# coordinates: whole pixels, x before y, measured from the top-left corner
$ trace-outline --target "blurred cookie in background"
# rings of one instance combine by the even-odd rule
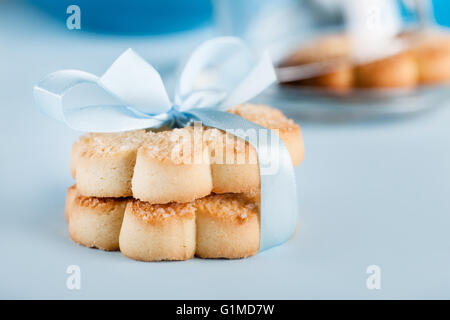
[[[354,74],[354,87],[359,88],[412,88],[416,86],[418,82],[418,76],[416,63],[412,54],[408,52],[403,52],[382,59],[369,62],[368,63],[355,65],[353,72]]]
[[[279,76],[279,82],[285,85],[304,87],[319,87],[339,91],[349,91],[353,88],[397,88],[410,89],[422,85],[450,82],[450,32],[443,29],[421,29],[412,31],[402,32],[394,40],[402,43],[402,50],[362,62],[355,60],[352,53],[356,49],[349,36],[342,33],[322,36],[294,50],[277,66],[279,75],[288,75],[288,77]]]
[[[286,82],[292,85],[320,87],[325,87],[338,90],[346,90],[352,86],[353,78],[349,56],[351,46],[349,38],[344,34],[330,34],[314,40],[302,47],[298,48],[279,64],[280,68],[287,67],[311,65],[316,64],[318,75],[297,80]],[[325,64],[329,61],[334,61],[330,64]]]
[[[436,30],[432,29],[428,30],[407,33],[400,35],[410,43],[410,51],[414,58],[417,65],[418,73],[419,83],[424,84],[432,84],[450,82],[450,34],[442,30]]]

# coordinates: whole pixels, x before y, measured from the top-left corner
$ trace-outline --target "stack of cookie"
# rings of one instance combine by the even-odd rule
[[[399,34],[397,38],[405,45],[405,50],[376,60],[355,64],[352,58],[352,52],[355,48],[349,36],[345,34],[334,34],[321,37],[299,48],[290,54],[285,60],[280,63],[280,67],[305,65],[329,61],[335,61],[334,66],[322,74],[306,79],[294,81],[286,84],[303,86],[322,87],[340,91],[345,91],[355,88],[413,88],[419,85],[423,85],[450,82],[450,33],[443,30],[432,30],[406,32]]]
[[[66,215],[71,239],[80,244],[105,250],[119,250],[126,256],[136,260],[149,261],[190,259],[195,255],[202,258],[241,258],[253,255],[258,251],[260,239],[259,212],[259,171],[256,150],[243,140],[217,129],[191,126],[186,128],[161,131],[140,130],[123,133],[99,134],[86,134],[73,144],[71,155],[71,171],[76,183],[67,192]],[[276,109],[265,106],[248,104],[238,106],[228,111],[278,133],[288,149],[294,165],[298,165],[304,158],[303,143],[299,126]]]

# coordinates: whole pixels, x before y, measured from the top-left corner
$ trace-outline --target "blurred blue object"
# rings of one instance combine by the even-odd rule
[[[439,25],[450,27],[450,1],[446,0],[433,0],[434,13],[436,21]]]
[[[211,0],[126,0],[57,0],[28,0],[29,2],[58,20],[58,22],[65,24],[68,16],[66,12],[68,6],[73,5],[78,5],[81,10],[81,29],[89,31],[116,34],[136,35],[168,33],[192,29],[210,24],[213,19],[213,12]]]
[[[420,0],[423,1],[430,1],[432,5],[432,13],[434,17],[434,20],[438,25],[450,27],[450,1],[446,0]],[[408,7],[408,4],[413,7],[415,2],[413,1],[398,0],[399,5],[403,20],[407,23],[411,23],[413,24],[418,22],[418,18],[416,12],[410,7]]]

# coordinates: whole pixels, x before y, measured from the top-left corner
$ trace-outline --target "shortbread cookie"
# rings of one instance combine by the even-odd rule
[[[70,236],[73,241],[88,247],[93,247],[105,250],[120,250],[124,255],[136,260],[149,261],[172,260],[184,260],[192,258],[194,254],[204,258],[227,258],[231,259],[247,257],[256,253],[259,248],[260,227],[259,222],[259,206],[260,196],[259,192],[240,194],[213,194],[189,203],[152,204],[129,198],[101,198],[81,196],[73,185],[68,191],[66,207],[66,212],[68,219]]]
[[[418,75],[416,62],[411,54],[407,52],[403,52],[386,58],[355,66],[354,72],[355,82],[355,86],[361,88],[414,88],[418,83]]]
[[[418,72],[419,82],[423,84],[430,84],[446,82],[450,82],[450,34],[432,30],[425,32],[419,32],[410,34],[407,38],[410,42],[412,47],[411,52],[417,64]]]
[[[137,200],[133,200],[128,203],[125,211],[125,215],[120,233],[120,251],[126,256],[135,260],[148,261],[175,260],[186,260],[192,258],[195,252],[196,242],[195,207],[191,204],[178,204],[174,203],[162,205],[154,205]]]
[[[171,202],[188,202],[206,196],[212,192],[219,193],[239,193],[255,191],[259,189],[259,170],[256,149],[241,139],[231,134],[223,132],[217,129],[208,129],[188,127],[164,132],[154,135],[152,139],[148,140],[146,145],[139,149],[132,183],[133,194],[135,198],[147,202],[161,204]],[[300,163],[304,157],[304,151],[300,128],[295,122],[287,118],[278,110],[265,106],[248,104],[235,107],[230,112],[275,131],[285,143],[291,154],[294,164]]]
[[[351,42],[349,37],[343,34],[332,34],[317,39],[303,47],[297,49],[286,59],[279,66],[293,66],[309,64],[333,60],[338,62],[333,66],[331,70],[325,74],[302,80],[291,82],[291,84],[295,85],[319,87],[324,87],[339,91],[348,89],[352,86],[353,78],[352,65],[349,58],[351,47]]]
[[[304,146],[300,126],[296,124],[293,120],[286,117],[280,110],[263,105],[247,104],[243,104],[229,110],[229,112],[233,113],[264,127],[275,131],[285,144],[290,154],[294,166],[296,166],[304,160]]]
[[[82,137],[73,145],[71,157],[71,167],[77,183],[79,193],[85,196],[104,197],[126,197],[131,196],[142,201],[161,204],[171,202],[188,202],[214,192],[219,193],[237,193],[253,191],[259,188],[259,169],[255,149],[243,140],[219,130],[195,126],[160,132],[145,131],[141,130],[125,133],[103,134],[89,134]],[[294,164],[300,163],[304,156],[303,144],[299,126],[284,116],[280,111],[266,106],[242,105],[229,111],[249,120],[276,131],[285,143],[291,155]]]
[[[260,176],[256,149],[241,139],[231,134],[215,129],[207,129],[204,133],[204,138],[209,148],[210,152],[211,166],[210,165],[213,186],[211,191],[217,193],[227,193],[232,192],[236,193],[247,192],[259,189]]]
[[[308,87],[321,87],[330,89],[335,91],[344,93],[349,91],[353,85],[354,77],[352,65],[349,61],[342,61],[344,62],[339,62],[333,67],[333,71],[329,73],[319,76],[314,77],[307,79],[297,81],[291,84],[303,86]]]
[[[78,192],[84,196],[103,197],[125,197],[132,196],[131,182],[136,159],[137,148],[144,144],[149,134],[143,130],[122,133],[88,134],[81,137],[72,147],[71,160],[71,170],[75,178]]]
[[[281,67],[301,65],[327,61],[338,61],[331,71],[326,74],[299,81],[294,81],[290,83],[295,85],[324,87],[332,89],[344,89],[352,87],[361,88],[412,88],[419,84],[430,84],[450,82],[450,33],[441,29],[429,29],[417,31],[407,31],[398,35],[398,39],[404,43],[408,44],[408,49],[403,52],[381,59],[362,64],[358,63],[354,65],[351,60],[353,45],[350,37],[342,34],[321,37],[296,50],[279,65]]]
[[[78,194],[75,187],[73,185],[68,191],[66,207],[66,215],[69,226],[69,232],[71,239],[75,242],[88,247],[93,247],[105,250],[112,251],[119,249],[119,235],[125,209],[128,199],[124,198],[107,198],[85,197]]]
[[[211,152],[211,170],[214,193],[239,193],[255,191],[259,189],[260,176],[256,149],[241,139],[216,129],[206,129],[204,139],[207,141]],[[229,110],[229,112],[235,114],[269,129],[273,130],[278,134],[285,144],[291,156],[294,166],[303,161],[304,157],[304,148],[300,128],[294,121],[285,117],[279,110],[262,105],[242,104]]]
[[[197,236],[196,255],[202,258],[226,258],[231,259],[247,257],[256,254],[259,248],[260,235],[259,214],[258,203],[253,198],[243,194],[230,194],[214,195],[196,200],[195,205],[197,209],[196,221],[197,227]]]
[[[70,213],[71,210],[73,206],[73,203],[75,199],[78,195],[77,188],[76,190],[76,185],[72,185],[72,186],[68,188],[66,196],[65,211],[65,217],[67,222],[69,221]]]
[[[146,145],[140,148],[138,152],[132,183],[133,196],[137,199],[153,203],[162,204],[170,202],[189,202],[212,193],[212,180],[209,159],[209,152],[207,146],[202,140],[203,132],[202,127],[196,130],[191,127],[181,128],[155,134],[148,140]]]

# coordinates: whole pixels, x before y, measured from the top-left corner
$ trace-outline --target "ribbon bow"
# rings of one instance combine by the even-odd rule
[[[271,137],[270,141],[263,140],[251,141],[244,131],[250,129],[271,131],[224,110],[251,99],[276,80],[270,57],[266,53],[257,61],[241,40],[231,37],[224,37],[210,40],[204,43],[193,53],[182,71],[176,91],[174,102],[170,101],[159,73],[149,64],[131,49],[126,50],[107,70],[101,77],[80,70],[63,70],[52,73],[40,81],[34,88],[34,97],[38,106],[43,112],[76,130],[94,132],[115,132],[166,126],[171,127],[182,127],[188,125],[193,121],[200,121],[205,125],[226,131],[233,130],[233,134],[251,143],[256,149],[260,166],[261,180],[261,194],[260,217],[261,233],[260,250],[264,250],[287,241],[294,232],[298,216],[297,207],[295,177],[289,152],[277,135],[266,134]],[[82,83],[95,84],[117,99],[121,103],[116,105],[92,105],[73,108],[64,108],[63,98],[70,89]],[[275,172],[265,173],[262,169],[262,163],[276,168]]]

